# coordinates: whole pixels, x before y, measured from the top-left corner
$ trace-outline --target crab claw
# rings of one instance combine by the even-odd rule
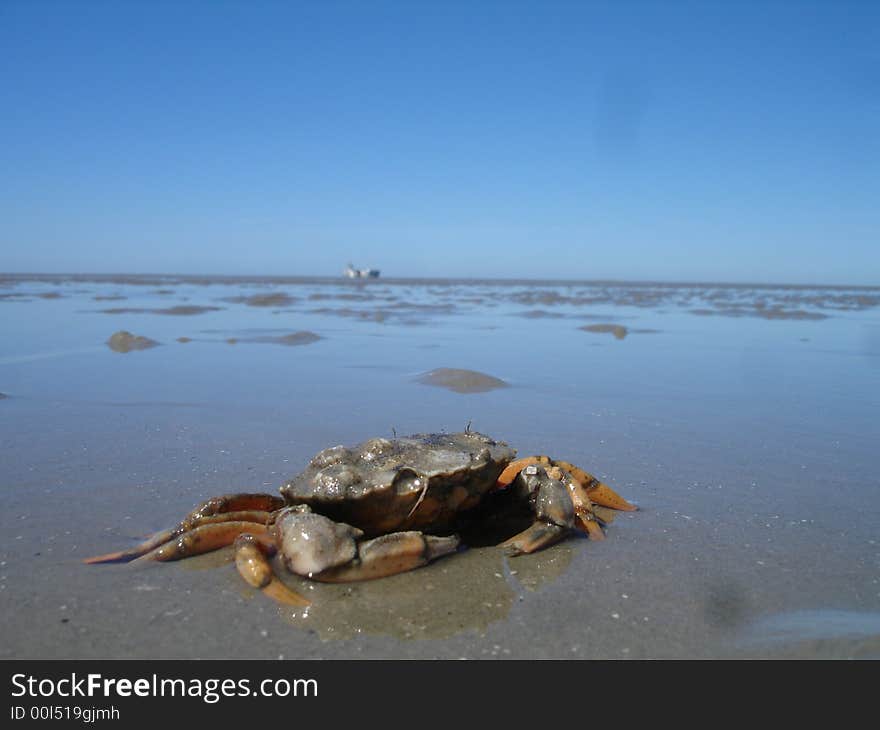
[[[274,542],[266,535],[243,533],[236,537],[234,544],[236,568],[245,581],[252,586],[259,589],[268,596],[278,602],[287,605],[305,606],[310,605],[309,601],[290,589],[275,576],[269,559],[277,550]]]
[[[604,540],[605,536],[600,524],[601,516],[596,514],[596,508],[583,486],[571,473],[559,466],[553,466],[547,469],[547,474],[562,483],[568,488],[575,515],[575,521],[588,535],[593,540]]]

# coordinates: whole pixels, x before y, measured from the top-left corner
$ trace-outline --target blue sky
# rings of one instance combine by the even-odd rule
[[[880,284],[880,2],[327,2],[60,2],[0,0],[0,270],[335,275],[350,260],[392,276],[442,276],[763,281]]]

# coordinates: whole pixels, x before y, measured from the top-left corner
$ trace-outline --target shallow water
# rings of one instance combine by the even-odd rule
[[[880,289],[598,283],[418,281],[170,277],[0,276],[0,392],[1,494],[0,589],[3,657],[29,657],[877,657],[880,652],[880,478],[876,469],[880,372]],[[226,551],[175,564],[84,566],[81,558],[129,545],[145,534],[172,524],[203,498],[232,491],[272,491],[327,445],[359,442],[371,436],[463,429],[468,423],[528,453],[546,453],[585,466],[641,506],[640,512],[618,516],[601,543],[577,537],[533,556],[507,560],[495,547],[474,549],[409,574],[350,586],[294,584],[313,600],[310,609],[280,609],[240,581]],[[440,368],[471,371],[502,380],[509,386],[482,392],[424,385],[422,376]],[[150,349],[119,354],[105,344],[120,329],[161,343]],[[597,323],[624,329],[616,330],[584,331]]]

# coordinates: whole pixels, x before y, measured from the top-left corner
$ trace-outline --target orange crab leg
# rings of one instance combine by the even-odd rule
[[[584,470],[568,462],[559,460],[553,460],[545,455],[525,457],[517,460],[507,466],[496,481],[496,488],[501,489],[508,487],[522,469],[531,464],[541,464],[547,466],[557,466],[568,472],[583,485],[591,500],[599,505],[622,511],[635,511],[639,508],[628,501],[609,487]]]
[[[591,500],[597,504],[621,511],[635,511],[639,508],[628,501],[605,484],[600,482],[594,488],[587,488],[587,492]]]
[[[265,534],[267,530],[266,525],[253,522],[233,521],[227,522],[205,524],[183,533],[177,538],[139,557],[136,561],[145,561],[149,560],[164,561],[177,560],[215,550],[232,544],[236,537],[242,533]]]
[[[598,522],[588,515],[584,516],[578,515],[578,521],[591,540],[605,540],[605,535],[601,527]]]
[[[174,528],[156,533],[143,543],[129,549],[91,557],[84,559],[84,563],[89,564],[115,562],[127,562],[139,557],[172,540],[185,532],[201,525],[235,521],[244,521],[265,524],[269,518],[270,512],[255,510],[222,513],[205,516],[190,516]]]
[[[270,512],[282,508],[285,504],[284,500],[279,496],[262,493],[237,493],[212,498],[204,502],[194,509],[183,521],[184,522],[191,519],[238,511],[249,511],[253,510]]]
[[[519,459],[512,462],[504,469],[496,481],[496,488],[503,489],[509,486],[515,479],[518,474],[527,466],[538,463],[547,465],[551,463],[549,457],[543,456],[531,456]]]
[[[82,560],[86,564],[91,564],[117,562],[128,562],[139,557],[172,539],[175,534],[174,530],[170,529],[156,533],[146,541],[130,549],[124,550],[89,557]]]
[[[280,603],[287,605],[305,606],[310,605],[309,601],[290,589],[276,577],[269,561],[270,557],[275,554],[277,548],[273,540],[267,534],[241,533],[236,537],[234,543],[236,568],[246,582]]]
[[[568,462],[562,461],[553,461],[552,463],[570,473],[585,489],[587,494],[592,501],[600,505],[622,511],[636,511],[638,508],[592,475],[580,468]]]

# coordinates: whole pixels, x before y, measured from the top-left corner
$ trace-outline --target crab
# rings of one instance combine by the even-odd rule
[[[304,471],[280,487],[280,495],[240,493],[211,498],[194,509],[174,528],[157,533],[135,548],[88,558],[85,563],[178,560],[233,544],[236,567],[246,582],[283,604],[306,605],[308,601],[288,587],[275,573],[271,559],[277,554],[288,571],[309,579],[326,582],[347,582],[380,578],[418,568],[460,549],[459,531],[474,532],[473,526],[515,506],[528,511],[528,526],[500,543],[512,557],[533,552],[559,541],[580,527],[592,539],[604,539],[603,526],[612,520],[614,510],[631,511],[638,508],[591,475],[572,464],[538,455],[515,460],[516,452],[505,443],[469,429],[460,433],[421,434],[394,439],[374,438],[353,447],[336,446],[319,452]]]

